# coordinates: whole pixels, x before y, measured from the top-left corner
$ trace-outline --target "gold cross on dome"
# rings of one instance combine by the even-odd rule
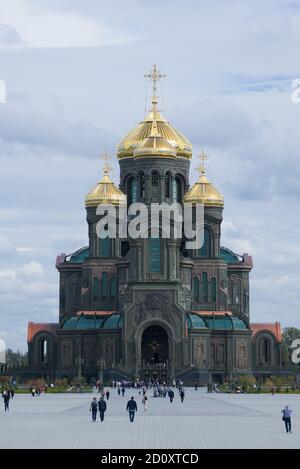
[[[206,162],[209,158],[209,156],[202,150],[199,155],[198,157],[200,160],[200,164],[198,168],[197,168],[201,176],[202,174],[202,177],[205,173],[206,169]]]
[[[145,74],[144,77],[150,79],[150,80],[152,83],[152,88],[153,92],[152,99],[153,110],[155,111],[156,110],[157,100],[157,81],[161,80],[161,79],[166,77],[166,75],[159,73],[161,72],[157,70],[156,64],[154,64],[152,69],[149,74]]]
[[[103,168],[104,172],[105,175],[109,175],[110,172],[113,171],[113,167],[109,165],[109,160],[111,160],[111,156],[105,151],[103,155],[100,156],[100,158],[104,160],[104,164]]]

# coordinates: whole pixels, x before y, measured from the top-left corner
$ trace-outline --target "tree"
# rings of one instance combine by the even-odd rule
[[[295,365],[291,360],[292,352],[291,346],[293,341],[296,339],[300,339],[300,329],[299,329],[292,327],[287,327],[283,329],[282,338],[282,364],[286,367],[295,367],[295,366],[299,367],[299,365]]]

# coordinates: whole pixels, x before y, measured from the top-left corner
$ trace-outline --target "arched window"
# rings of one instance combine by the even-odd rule
[[[40,342],[40,360],[42,363],[46,363],[48,358],[48,340],[46,339],[42,339]]]
[[[199,281],[198,277],[194,277],[193,280],[193,295],[194,301],[198,303],[199,301],[200,288],[199,287]]]
[[[202,275],[202,301],[205,303],[209,302],[208,301],[208,277],[206,272],[203,272]]]
[[[149,271],[152,272],[160,272],[161,264],[161,242],[160,238],[149,238],[148,242],[149,250]]]
[[[165,198],[168,199],[170,198],[171,194],[171,178],[169,172],[165,177]]]
[[[211,238],[210,231],[209,229],[205,227],[204,230],[204,237],[203,244],[199,251],[199,256],[202,257],[210,257],[211,253]]]
[[[103,272],[102,274],[101,285],[101,295],[102,301],[107,301],[108,291],[106,290],[108,290],[107,286],[108,282],[108,276],[107,272]]]
[[[117,294],[117,285],[116,278],[114,277],[112,277],[110,283],[110,296],[112,301],[115,301]]]
[[[132,177],[128,180],[127,187],[127,197],[128,205],[130,205],[137,202],[137,183],[135,178],[133,177]]]
[[[211,280],[211,300],[212,302],[216,302],[216,279],[214,276]]]
[[[93,290],[92,288],[93,293],[93,297],[94,301],[97,301],[100,297],[101,296],[100,291],[100,283],[98,278],[96,277],[94,277],[93,280]]]
[[[102,257],[109,257],[111,254],[111,238],[109,238],[108,236],[104,238],[99,238],[99,256]]]
[[[182,182],[180,178],[181,177],[176,177],[174,181],[173,182],[173,201],[176,202],[181,203],[183,194],[182,191]]]

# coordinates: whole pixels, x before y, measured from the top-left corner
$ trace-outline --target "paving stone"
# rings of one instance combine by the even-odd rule
[[[148,411],[144,412],[138,391],[126,390],[125,398],[117,395],[116,389],[112,389],[104,422],[97,421],[92,423],[89,408],[93,394],[51,394],[33,398],[29,395],[17,395],[11,400],[9,413],[5,413],[1,402],[0,415],[1,432],[0,437],[0,448],[171,448],[300,448],[300,395],[243,395],[209,394],[187,387],[185,400],[182,404],[176,390],[174,402],[170,403],[168,398],[154,398],[148,390]],[[281,410],[288,404],[294,411],[292,422],[293,434],[286,434],[281,417]],[[138,411],[134,422],[130,423],[125,409],[127,401],[132,395],[136,396]]]

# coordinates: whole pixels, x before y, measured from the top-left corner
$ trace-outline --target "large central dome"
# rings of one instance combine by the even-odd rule
[[[134,151],[144,140],[151,136],[152,129],[154,124],[156,125],[158,133],[171,145],[176,153],[176,157],[182,157],[190,159],[192,156],[192,146],[186,137],[169,123],[154,106],[154,107],[144,120],[142,121],[122,139],[117,148],[117,155],[119,159],[134,157]]]

